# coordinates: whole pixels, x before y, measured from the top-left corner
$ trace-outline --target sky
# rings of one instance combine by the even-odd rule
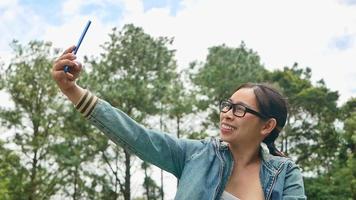
[[[251,0],[247,1],[239,0],[103,0],[63,0],[59,1],[37,0],[0,0],[0,62],[8,64],[12,56],[12,51],[9,44],[14,38],[24,45],[31,40],[43,40],[53,42],[54,47],[64,49],[76,43],[87,21],[91,20],[92,24],[78,52],[78,59],[82,60],[84,55],[93,56],[98,56],[101,51],[100,45],[108,40],[108,34],[113,27],[121,28],[124,24],[131,23],[142,27],[149,34],[156,37],[161,36],[174,37],[172,48],[177,50],[176,55],[179,68],[186,68],[191,61],[204,61],[210,46],[225,44],[231,47],[238,47],[243,40],[247,47],[252,49],[258,53],[264,66],[270,70],[281,69],[285,66],[292,66],[296,61],[300,67],[308,67],[312,69],[312,78],[314,82],[323,78],[328,88],[339,91],[340,95],[339,105],[352,97],[356,97],[356,0]],[[7,105],[11,104],[5,92],[0,91],[0,105]]]
[[[356,0],[251,0],[247,1],[237,0],[109,0],[65,0],[61,1],[29,0],[0,0],[0,61],[8,63],[11,58],[12,51],[9,44],[14,38],[24,44],[31,40],[40,40],[51,41],[55,47],[64,49],[76,43],[87,21],[91,20],[92,24],[84,40],[78,53],[79,61],[86,55],[98,56],[101,51],[100,45],[108,40],[108,34],[114,26],[120,28],[125,24],[130,23],[143,27],[146,32],[154,36],[161,36],[174,37],[172,48],[177,50],[176,57],[180,68],[187,67],[191,61],[204,61],[209,47],[222,44],[232,47],[238,47],[241,41],[259,54],[265,67],[270,70],[281,69],[285,66],[292,66],[296,61],[302,68],[311,67],[313,81],[323,79],[329,89],[339,91],[340,95],[339,105],[356,94]]]

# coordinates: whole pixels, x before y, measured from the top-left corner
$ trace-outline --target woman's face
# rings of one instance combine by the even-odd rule
[[[247,143],[254,142],[260,142],[261,138],[261,129],[263,125],[263,121],[257,116],[248,112],[242,117],[238,117],[233,114],[233,109],[230,109],[227,113],[220,112],[220,136],[222,140],[231,144]],[[237,91],[230,97],[230,101],[235,104],[240,103],[255,111],[259,112],[255,95],[252,88],[242,88]]]

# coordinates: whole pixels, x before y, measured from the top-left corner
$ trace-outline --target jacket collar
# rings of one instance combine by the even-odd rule
[[[277,173],[288,158],[276,156],[271,155],[268,150],[266,146],[263,144],[261,144],[260,149],[260,154],[262,162],[262,167],[264,167],[271,175],[275,175]],[[214,140],[218,150],[224,151],[225,150],[229,150],[227,141],[225,142],[219,138],[214,138],[213,136],[212,140]]]

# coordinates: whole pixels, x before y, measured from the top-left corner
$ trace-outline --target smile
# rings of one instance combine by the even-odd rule
[[[227,124],[223,123],[222,125],[221,123],[221,128],[228,130],[232,130],[236,129],[236,128]]]

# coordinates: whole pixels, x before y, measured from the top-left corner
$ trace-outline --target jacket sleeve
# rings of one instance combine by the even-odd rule
[[[304,200],[308,198],[305,195],[303,179],[301,172],[299,168],[295,163],[292,162],[288,165],[285,179],[285,183],[283,191],[283,200]]]
[[[90,123],[98,128],[115,143],[127,149],[142,159],[155,165],[166,171],[167,171],[179,178],[183,170],[187,152],[190,152],[194,149],[202,147],[202,143],[198,141],[179,139],[163,132],[147,129],[136,122],[123,112],[113,107],[107,102],[97,98],[87,91],[86,97],[80,100],[76,107],[90,122]],[[87,108],[83,110],[79,108],[86,107],[82,105],[78,106],[81,102],[85,102]],[[90,101],[95,101],[94,103]]]

